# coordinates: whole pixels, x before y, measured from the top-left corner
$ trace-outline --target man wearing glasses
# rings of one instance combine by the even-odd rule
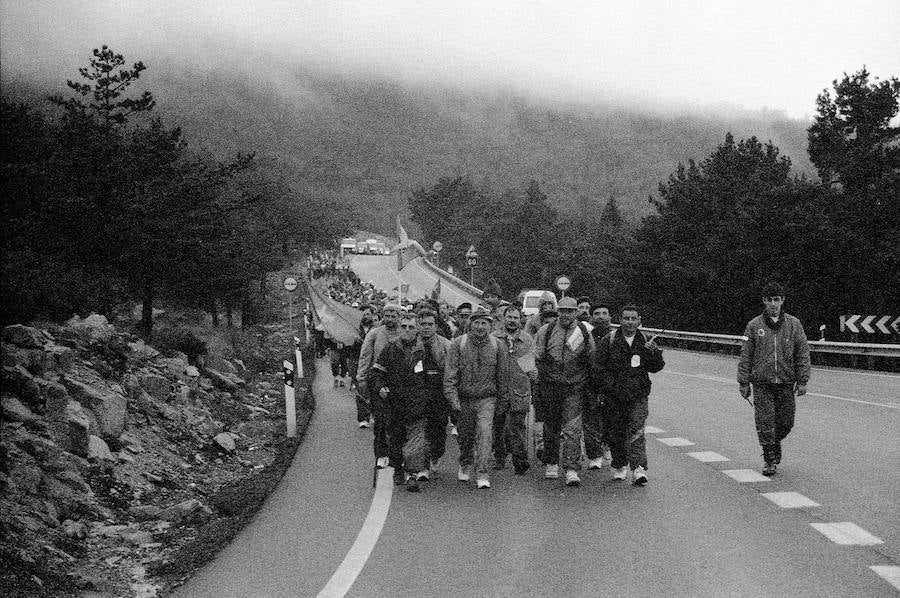
[[[764,459],[763,475],[774,476],[782,455],[781,443],[793,427],[795,412],[795,396],[803,396],[806,392],[811,370],[809,349],[806,335],[799,319],[782,311],[785,295],[783,287],[777,283],[769,283],[762,290],[763,313],[750,321],[745,329],[737,376],[741,395],[748,400],[752,389],[756,428]]]

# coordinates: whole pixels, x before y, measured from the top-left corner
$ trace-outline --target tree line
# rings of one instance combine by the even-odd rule
[[[91,311],[107,314],[125,301],[142,302],[141,331],[148,336],[152,331],[152,308],[161,298],[209,310],[216,317],[222,306],[230,318],[233,309],[242,309],[244,323],[254,320],[266,272],[281,268],[291,254],[342,235],[346,225],[339,212],[283,180],[277,164],[258,159],[253,153],[239,153],[222,162],[190,149],[181,129],[152,113],[156,103],[150,91],[134,96],[130,91],[147,67],[140,61],[128,67],[123,56],[105,46],[94,50],[88,66],[79,69],[80,80],[67,82],[72,97],[51,96],[52,111],[2,99],[3,237],[2,293],[4,323],[44,318],[53,320]]]
[[[793,173],[790,161],[771,143],[762,143],[755,137],[736,141],[729,132],[715,151],[701,161],[680,165],[649,199],[656,212],[634,224],[624,222],[612,194],[602,209],[571,215],[555,210],[534,180],[522,190],[498,191],[476,185],[466,176],[444,177],[430,187],[417,188],[409,198],[411,214],[429,241],[442,241],[441,262],[467,274],[464,252],[473,244],[480,255],[475,284],[497,281],[509,299],[524,288],[551,288],[556,276],[566,273],[574,283],[569,292],[616,305],[635,301],[644,307],[645,323],[658,327],[734,334],[760,308],[759,289],[766,280],[781,280],[789,290],[789,307],[812,331],[825,324],[829,338],[836,338],[840,314],[900,314],[900,127],[894,126],[900,92],[898,78],[877,81],[864,69],[836,81],[816,98],[817,114],[808,131],[808,154],[820,177],[815,182]]]

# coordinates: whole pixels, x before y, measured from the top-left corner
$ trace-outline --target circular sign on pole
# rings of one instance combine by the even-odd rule
[[[285,278],[283,283],[284,287],[287,291],[293,291],[297,288],[298,284],[297,280],[292,277]]]
[[[439,253],[443,248],[443,246],[441,242],[437,241],[435,241],[432,246],[432,249],[437,253]]]
[[[564,292],[570,288],[571,284],[570,279],[566,276],[560,276],[555,280],[555,284],[558,289],[564,293]]]

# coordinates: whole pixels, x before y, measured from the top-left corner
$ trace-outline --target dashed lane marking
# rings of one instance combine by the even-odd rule
[[[768,499],[780,507],[785,508],[794,508],[817,507],[821,505],[799,493],[790,491],[778,492],[762,493],[762,496]]]
[[[737,469],[735,470],[722,470],[722,472],[738,482],[743,483],[768,482],[772,481],[771,478],[764,476],[759,472],[751,469]]]
[[[677,447],[682,446],[691,446],[695,444],[695,443],[684,438],[676,437],[671,437],[669,438],[657,438],[657,440],[669,446]]]
[[[876,565],[869,568],[897,589],[900,590],[900,566],[886,565]]]
[[[837,544],[842,545],[872,545],[884,543],[883,541],[855,524],[851,522],[838,522],[834,523],[810,523],[811,526]]]
[[[700,452],[691,452],[687,453],[687,455],[702,462],[717,462],[730,461],[727,457],[712,451],[702,451]]]
[[[665,431],[657,427],[651,426],[645,426],[644,431],[648,434],[660,434],[665,432]]]
[[[836,396],[809,391],[807,395],[843,401],[895,409],[900,410],[900,405],[895,405]],[[659,373],[665,373],[724,383],[736,385],[736,380],[698,374],[694,374],[669,370],[663,370]]]
[[[386,468],[378,471],[375,493],[369,511],[361,529],[354,543],[343,560],[326,585],[318,594],[318,598],[342,598],[350,589],[365,565],[380,535],[389,510],[393,488],[392,476],[393,468]]]

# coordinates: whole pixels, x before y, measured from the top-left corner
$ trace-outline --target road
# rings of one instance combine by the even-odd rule
[[[311,428],[283,481],[258,516],[219,557],[182,588],[178,596],[318,596],[374,596],[811,596],[897,596],[900,590],[870,568],[879,566],[887,577],[900,563],[900,391],[900,376],[815,368],[808,396],[798,400],[797,425],[785,445],[785,457],[777,476],[770,481],[738,482],[735,471],[760,469],[761,461],[750,407],[737,395],[734,358],[666,350],[666,368],[655,376],[648,423],[649,485],[642,489],[613,481],[609,470],[585,472],[581,488],[565,488],[560,481],[543,480],[537,467],[521,478],[508,469],[494,474],[490,491],[455,481],[456,444],[451,439],[439,476],[417,495],[392,488],[386,469],[375,492],[372,488],[371,431],[356,428],[354,406],[347,389],[333,389],[325,360],[320,361],[315,388],[318,406]],[[877,539],[874,545],[840,545],[814,527],[833,523],[854,524]],[[793,492],[819,506],[783,507],[772,501]]]
[[[389,291],[395,288],[399,289],[401,284],[409,284],[408,298],[413,301],[423,297],[430,297],[433,290],[438,280],[438,276],[421,264],[422,257],[414,259],[398,272],[396,268],[396,256],[383,256],[351,255],[351,267],[363,282],[373,282],[377,287]],[[441,298],[454,307],[463,302],[468,302],[474,305],[480,302],[480,298],[462,289],[458,288],[444,281],[441,290]]]

